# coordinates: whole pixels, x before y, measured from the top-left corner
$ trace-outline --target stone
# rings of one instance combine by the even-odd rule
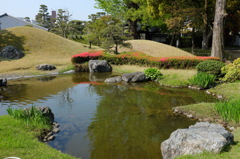
[[[143,82],[147,81],[147,76],[143,73],[141,72],[139,73],[132,78],[131,81],[132,82]]]
[[[47,141],[51,141],[55,139],[55,136],[51,136],[47,138]]]
[[[63,74],[71,74],[75,73],[75,70],[71,70],[63,72]]]
[[[162,154],[164,159],[171,159],[181,155],[188,155],[197,154],[201,153],[205,151],[215,153],[220,153],[223,148],[228,145],[233,143],[234,135],[221,126],[221,125],[216,124],[211,124],[207,122],[199,122],[192,126],[191,126],[187,129],[179,129],[175,131],[171,134],[170,138],[166,140],[161,144],[161,148]]]
[[[0,86],[7,86],[7,79],[0,79]]]
[[[59,128],[55,128],[51,131],[54,133],[56,133],[60,132],[60,129]]]
[[[45,70],[43,71],[49,70],[53,70],[57,68],[53,65],[49,64],[39,64],[41,65],[37,65],[36,68],[38,70]]]
[[[103,82],[108,83],[117,83],[122,81],[122,77],[121,76],[117,76],[117,77],[108,78]]]
[[[145,74],[141,72],[133,72],[135,73],[131,73],[123,74],[122,76],[122,80],[126,82],[143,82],[147,80],[147,78]]]
[[[11,46],[6,46],[6,48],[5,46],[1,52],[0,51],[0,56],[7,59],[19,59],[23,57],[24,55],[24,53],[16,48],[17,47]]]
[[[99,72],[111,72],[112,70],[111,64],[110,66],[106,60],[89,60],[89,71],[90,73]]]

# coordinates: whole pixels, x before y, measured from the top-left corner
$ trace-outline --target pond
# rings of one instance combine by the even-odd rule
[[[60,133],[58,133],[55,140],[47,143],[52,147],[61,151],[83,159],[148,159],[152,158],[157,159],[161,159],[160,145],[162,141],[166,140],[173,131],[179,128],[185,128],[195,123],[196,121],[181,117],[174,116],[172,112],[172,107],[194,103],[203,102],[211,102],[217,100],[201,91],[195,91],[187,89],[160,87],[157,83],[153,82],[138,83],[106,84],[103,81],[112,74],[92,74],[82,73],[80,74],[35,78],[10,81],[8,88],[0,87],[0,93],[3,97],[0,103],[0,115],[7,114],[6,110],[8,107],[19,108],[34,106],[49,106],[52,110],[55,116],[55,120],[60,124]]]

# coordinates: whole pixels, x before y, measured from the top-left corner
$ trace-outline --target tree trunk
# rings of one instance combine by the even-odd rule
[[[175,34],[173,34],[171,38],[170,45],[173,46],[173,43],[175,38]]]
[[[139,39],[139,37],[137,31],[137,20],[135,21],[129,20],[129,29],[131,33],[132,34],[134,39]]]
[[[192,51],[191,51],[194,56],[195,52],[194,53],[195,46],[195,27],[193,27],[192,30]]]
[[[210,24],[209,23],[208,8],[208,0],[205,0],[204,11],[203,16],[202,14],[203,18],[203,24],[204,28],[203,31],[204,29],[203,34],[202,49],[205,50],[209,48],[209,42],[212,35],[212,28]]]
[[[226,15],[225,9],[226,5],[226,0],[216,0],[215,18],[214,19],[213,36],[212,46],[211,55],[213,57],[218,57],[221,61],[223,58],[224,50],[223,33],[224,18]]]
[[[92,47],[92,43],[93,42],[89,41],[89,46],[90,50]]]

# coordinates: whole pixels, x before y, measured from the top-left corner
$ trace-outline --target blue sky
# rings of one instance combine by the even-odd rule
[[[72,15],[71,19],[74,20],[74,19],[83,20],[88,20],[88,15],[98,12],[102,11],[101,10],[94,8],[95,2],[95,0],[1,0],[0,11],[0,15],[7,13],[15,17],[29,17],[33,20],[35,19],[35,15],[38,13],[40,5],[43,4],[47,5],[49,13],[51,13],[51,10],[63,9],[67,9]]]

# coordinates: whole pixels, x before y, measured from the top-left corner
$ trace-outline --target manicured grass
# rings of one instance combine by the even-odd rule
[[[222,95],[226,98],[240,98],[240,82],[238,81],[234,83],[225,83],[218,85],[215,87],[210,89],[209,92],[214,93],[212,94]]]
[[[139,51],[144,53],[150,56],[157,57],[165,57],[182,56],[188,56],[192,57],[195,56],[191,54],[178,48],[172,46],[157,42],[148,40],[130,40],[126,42],[129,42],[132,46],[132,48],[131,49],[127,48],[121,48],[120,47],[119,52],[124,52]]]
[[[215,108],[215,103],[197,103],[199,104],[194,104],[183,106],[177,107],[178,110],[185,112],[188,114],[190,114],[199,119],[209,119],[210,121],[214,121],[216,119],[220,119],[220,117]]]
[[[37,135],[39,135],[39,130],[30,126],[26,127],[27,126],[23,126],[22,122],[13,118],[9,116],[0,116],[0,158],[3,158],[13,156],[18,157],[24,159],[31,159],[35,158],[40,159],[73,159],[75,158],[69,155],[65,154],[64,154],[52,148],[46,144],[39,142],[37,138]]]
[[[195,70],[188,70],[172,69],[162,69],[161,72],[163,74],[163,78],[162,79],[158,81],[161,85],[168,86],[180,87],[184,87],[188,85],[189,84],[188,80],[193,77],[193,76],[197,74],[197,71]]]
[[[37,71],[35,68],[36,65],[46,63],[56,65],[59,70],[66,68],[71,62],[71,57],[72,55],[90,50],[87,45],[75,42],[61,37],[52,33],[45,31],[32,27],[16,27],[14,28],[10,28],[6,30],[0,30],[1,36],[6,36],[8,40],[6,40],[0,45],[8,45],[10,44],[18,47],[19,48],[24,49],[25,56],[21,59],[17,60],[6,60],[0,62],[0,74],[12,73],[25,74],[41,73],[44,71]],[[93,49],[99,49],[101,48],[93,46]]]

